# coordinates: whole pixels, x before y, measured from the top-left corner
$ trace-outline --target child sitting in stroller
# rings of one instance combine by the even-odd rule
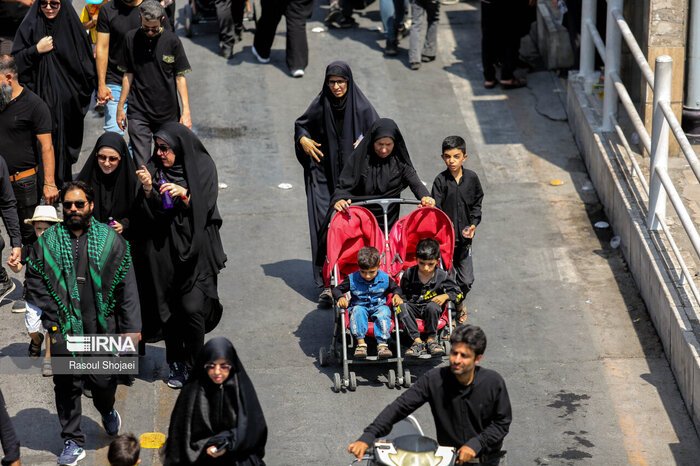
[[[437,334],[439,320],[443,312],[443,306],[448,300],[455,301],[461,298],[461,289],[445,270],[437,268],[440,258],[440,244],[434,238],[423,238],[416,244],[416,265],[407,269],[401,280],[401,287],[407,302],[400,305],[399,319],[414,344],[404,354],[409,357],[418,357],[427,351],[432,356],[439,357],[446,353],[438,341]],[[423,320],[425,326],[424,330],[427,337],[425,343],[421,340],[417,321],[418,317]]]
[[[362,359],[367,358],[367,346],[365,339],[368,329],[368,323],[370,319],[374,320],[374,335],[377,341],[377,358],[384,359],[392,357],[392,353],[387,343],[390,336],[392,318],[390,308],[386,305],[387,295],[393,292],[392,305],[397,306],[403,302],[400,296],[401,290],[388,274],[379,270],[381,253],[374,247],[364,247],[358,252],[357,261],[360,270],[351,274],[341,283],[333,289],[333,296],[339,308],[350,309],[350,328],[352,335],[358,340],[353,358]],[[351,293],[350,301],[344,296],[347,291]]]

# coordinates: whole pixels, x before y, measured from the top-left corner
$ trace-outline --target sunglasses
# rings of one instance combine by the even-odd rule
[[[332,88],[336,86],[336,85],[340,87],[341,87],[347,84],[347,81],[345,80],[329,80],[328,82],[328,86]]]
[[[160,31],[161,30],[161,26],[153,27],[141,26],[141,29],[145,32],[152,32],[156,33]]]
[[[62,204],[64,209],[69,210],[74,204],[77,209],[83,209],[87,203],[87,201],[83,200],[78,200],[76,201],[63,201]]]
[[[110,156],[99,154],[97,156],[98,160],[103,162],[108,161],[112,163],[118,162],[121,158],[117,156]]]
[[[165,145],[156,145],[156,150],[162,152],[167,152],[171,150],[171,149],[169,146]]]
[[[60,8],[61,4],[61,2],[57,1],[51,1],[49,2],[45,1],[41,1],[43,2],[39,2],[39,3],[42,8],[46,8],[50,6],[52,9],[56,9]]]
[[[226,371],[230,371],[230,370],[232,366],[229,364],[219,364],[209,363],[204,365],[205,370],[214,370],[217,366],[221,368],[221,370]]]

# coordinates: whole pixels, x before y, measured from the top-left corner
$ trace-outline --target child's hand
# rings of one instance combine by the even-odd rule
[[[475,230],[476,226],[475,225],[471,225],[471,226],[462,230],[462,236],[467,239],[473,239],[473,238],[475,234]]]
[[[440,294],[442,295],[435,296],[435,297],[431,299],[431,301],[436,303],[440,306],[443,306],[445,302],[449,299],[449,296],[446,294]]]
[[[395,307],[403,303],[403,301],[401,297],[399,295],[395,294],[392,297],[392,305]]]
[[[421,205],[424,207],[431,206],[435,206],[435,200],[431,197],[428,196],[421,198]]]
[[[349,304],[347,299],[344,295],[343,297],[339,298],[337,302],[338,307],[344,309],[346,309],[347,308]]]

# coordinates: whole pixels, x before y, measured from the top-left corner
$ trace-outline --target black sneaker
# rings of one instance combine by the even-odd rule
[[[342,16],[328,24],[334,28],[345,29],[353,28],[358,26],[358,24],[354,18]]]
[[[425,63],[434,61],[437,58],[434,56],[422,55],[421,60],[421,61]]]
[[[15,290],[16,286],[15,284],[7,274],[3,267],[0,273],[0,301],[7,297],[11,292]]]
[[[230,59],[233,55],[233,46],[223,45],[221,48],[221,55],[226,59]]]
[[[105,430],[108,435],[113,436],[117,436],[121,427],[121,419],[119,414],[117,410],[113,408],[108,415],[102,418],[102,423]]]
[[[335,6],[332,6],[329,10],[329,11],[326,17],[324,18],[324,22],[329,25],[334,22],[338,21],[343,15],[342,11],[339,7]]]
[[[325,288],[319,296],[319,305],[325,307],[331,307],[333,303],[333,297],[330,288]]]
[[[394,41],[388,40],[387,39],[384,54],[387,56],[396,56],[398,53],[398,41]]]
[[[186,367],[184,363],[171,363],[170,366],[169,378],[166,384],[171,388],[178,389],[182,388],[188,377],[188,372]]]

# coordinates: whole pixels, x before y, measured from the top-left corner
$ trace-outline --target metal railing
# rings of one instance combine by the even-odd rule
[[[700,306],[700,294],[666,223],[666,203],[670,201],[698,257],[700,257],[700,235],[668,173],[669,131],[673,133],[696,178],[700,181],[700,162],[671,108],[671,94],[673,59],[665,54],[655,59],[655,71],[652,70],[622,14],[624,0],[607,0],[606,40],[604,43],[595,25],[597,1],[593,0],[583,0],[579,74],[583,79],[585,89],[590,93],[597,78],[594,65],[596,50],[605,64],[604,96],[601,125],[600,129],[605,132],[617,132],[632,161],[631,173],[641,179],[641,184],[649,199],[647,218],[647,228],[651,231],[663,231],[681,268],[678,285],[688,284],[696,302]],[[623,38],[653,93],[652,134],[648,134],[645,126],[620,77],[621,43]],[[618,101],[622,104],[644,148],[650,155],[650,167],[649,184],[645,180],[645,176],[634,157],[627,140],[617,120]],[[697,307],[693,306],[694,318],[699,318]]]

